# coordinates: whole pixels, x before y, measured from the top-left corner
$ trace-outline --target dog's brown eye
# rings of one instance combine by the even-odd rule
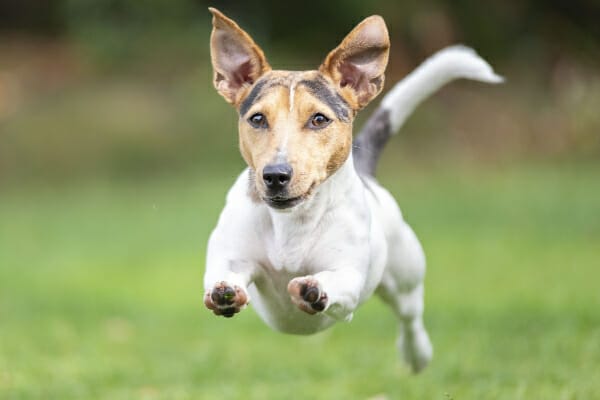
[[[331,120],[324,115],[320,113],[315,113],[310,119],[307,125],[308,128],[313,129],[321,129],[327,126],[331,121]]]
[[[268,127],[267,120],[263,113],[254,113],[248,120],[248,121],[254,128],[259,129],[264,129]]]

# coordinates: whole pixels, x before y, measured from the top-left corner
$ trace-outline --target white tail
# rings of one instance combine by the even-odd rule
[[[493,68],[471,48],[461,45],[457,45],[443,49],[426,60],[415,70],[394,86],[390,92],[386,94],[379,106],[389,112],[391,133],[396,133],[408,117],[421,102],[444,85],[456,79],[464,78],[489,83],[503,83],[504,78],[494,73]]]

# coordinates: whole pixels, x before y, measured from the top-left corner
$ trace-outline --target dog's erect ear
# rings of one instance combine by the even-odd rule
[[[251,85],[262,75],[271,69],[262,51],[254,42],[251,37],[234,22],[212,6],[209,10],[213,15],[213,28],[211,36],[211,57],[214,73],[214,85],[218,92],[230,103],[237,105],[240,101],[239,95],[244,87]]]
[[[383,18],[375,15],[367,18],[360,23],[346,36],[339,46],[330,52],[319,69],[321,73],[328,76],[341,88],[341,92],[351,103],[356,110],[363,108],[382,90],[384,81],[384,72],[387,64],[390,44],[388,32]]]

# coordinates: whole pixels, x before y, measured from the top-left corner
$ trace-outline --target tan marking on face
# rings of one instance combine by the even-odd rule
[[[332,108],[305,85],[299,82],[320,79],[327,85],[328,81],[317,71],[298,72],[278,71],[271,71],[260,80],[267,79],[262,93],[239,120],[240,148],[243,157],[249,166],[256,174],[255,184],[259,196],[266,197],[266,188],[262,178],[263,168],[269,164],[285,162],[289,163],[294,171],[288,188],[288,197],[309,196],[312,190],[339,169],[349,155],[352,142],[352,113],[343,122]],[[332,121],[322,129],[310,129],[306,126],[316,113],[321,113]],[[267,119],[268,129],[255,129],[246,120],[256,113],[263,113]],[[335,87],[331,86],[331,93],[336,94]]]

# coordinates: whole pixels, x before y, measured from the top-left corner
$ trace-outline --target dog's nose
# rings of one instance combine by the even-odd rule
[[[275,191],[279,191],[285,188],[291,180],[293,171],[291,166],[285,162],[280,164],[273,164],[265,166],[263,170],[263,180],[266,186],[270,190]]]

